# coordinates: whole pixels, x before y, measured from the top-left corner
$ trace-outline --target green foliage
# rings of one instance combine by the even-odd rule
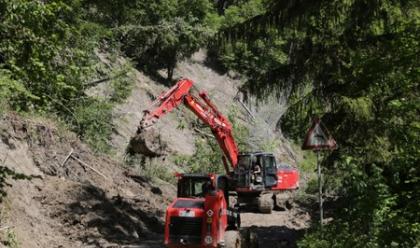
[[[160,179],[167,182],[172,184],[176,184],[177,180],[174,175],[175,173],[168,170],[168,166],[159,159],[148,158],[141,156],[132,156],[128,157],[125,164],[137,170],[140,175],[145,177],[150,180]]]
[[[313,195],[316,195],[318,192],[318,179],[315,177],[311,177],[307,182],[306,188],[305,189],[305,193]]]
[[[37,98],[29,92],[22,83],[16,80],[12,79],[11,74],[9,70],[4,70],[0,69],[0,104],[3,106],[7,106],[10,104],[12,108],[17,109],[21,106],[22,102],[24,102],[32,99],[33,100]]]
[[[20,1],[0,0],[0,11],[1,21],[0,28],[0,102],[12,110],[23,111],[33,111],[56,116],[70,124],[70,127],[98,151],[109,151],[107,142],[111,133],[111,103],[118,103],[124,100],[130,93],[133,79],[126,75],[131,71],[131,66],[128,62],[118,68],[104,70],[98,67],[98,59],[95,52],[104,47],[110,51],[119,54],[115,47],[112,32],[104,23],[96,22],[90,18],[89,11],[84,8],[88,1],[63,1],[57,0],[44,3],[40,1]],[[89,82],[96,77],[100,77],[105,73],[113,92],[108,100],[96,100],[86,95],[85,91],[90,87]]]
[[[251,0],[249,1],[244,1],[241,3],[237,4],[233,4],[228,8],[225,11],[223,17],[222,28],[230,27],[241,23],[253,17],[261,14],[265,12],[265,8],[264,4],[262,0]]]
[[[172,80],[172,75],[175,64],[178,59],[188,57],[201,46],[205,44],[206,40],[216,32],[212,29],[217,26],[217,21],[211,3],[207,0],[200,0],[192,2],[184,0],[166,0],[158,2],[154,1],[126,1],[121,4],[111,0],[105,1],[92,1],[92,4],[106,14],[102,17],[108,25],[117,31],[117,35],[122,41],[122,47],[125,52],[137,62],[139,66],[152,72],[158,69],[164,68],[168,70],[168,78]]]
[[[112,95],[111,93],[110,101],[114,103],[120,103],[124,101],[130,94],[134,84],[132,83],[135,81],[132,75],[131,76],[132,69],[132,65],[129,63],[127,63],[122,66],[111,71],[110,74],[111,81],[110,83],[112,90]]]
[[[76,131],[80,134],[89,145],[99,152],[106,152],[110,150],[109,142],[109,138],[112,133],[112,106],[110,103],[100,100],[90,99],[86,100],[75,108],[74,119],[74,126],[76,127]]]
[[[243,123],[242,124],[239,118],[238,118],[240,114],[238,108],[232,107],[229,110],[228,115],[228,119],[232,125],[232,133],[236,143],[239,151],[248,151],[250,147],[248,140],[250,135],[249,130]]]
[[[299,167],[300,170],[304,172],[314,172],[316,169],[317,160],[316,155],[314,152],[310,151],[302,151],[302,160],[298,161]]]
[[[197,139],[195,143],[195,153],[191,156],[175,156],[174,159],[175,164],[182,167],[187,171],[193,173],[210,173],[225,174],[225,170],[222,159],[224,155],[219,146],[215,137],[205,136]],[[249,130],[242,124],[238,120],[238,113],[236,109],[232,109],[229,111],[228,118],[232,123],[233,131],[233,135],[238,146],[239,150],[247,150],[248,146],[247,142],[249,135]]]
[[[276,138],[272,139],[268,139],[264,141],[260,148],[262,151],[269,152],[273,153],[280,145],[280,140]]]
[[[13,230],[6,230],[6,237],[4,242],[2,243],[8,248],[19,248],[20,246],[15,233]]]
[[[327,155],[323,162],[327,187],[333,187],[339,198],[340,207],[334,213],[334,220],[321,230],[315,226],[299,245],[303,247],[414,247],[419,244],[419,234],[420,217],[418,213],[419,203],[419,134],[419,74],[420,6],[416,1],[321,1],[270,1],[265,13],[227,29],[221,42],[224,46],[219,49],[219,56],[228,68],[245,73],[251,79],[244,87],[262,98],[267,91],[291,89],[290,107],[282,122],[282,129],[291,137],[299,141],[303,136],[313,115],[320,115],[338,141],[339,149]],[[260,50],[256,49],[262,40],[264,45],[278,42],[279,46],[272,45]],[[281,59],[274,60],[268,55],[272,47]]]
[[[173,173],[172,173],[164,166],[160,163],[152,163],[154,164],[150,164],[143,167],[139,170],[139,174],[151,180],[158,178],[164,181],[172,184],[176,184],[176,178]]]
[[[2,21],[0,27],[0,32],[3,37],[0,41],[1,68],[8,71],[7,73],[14,82],[19,82],[20,91],[14,93],[18,101],[12,101],[12,104],[23,110],[37,109],[42,108],[50,110],[62,110],[62,104],[67,105],[69,100],[79,96],[82,91],[84,78],[89,75],[90,62],[93,55],[94,42],[88,41],[91,37],[86,35],[86,27],[82,25],[78,10],[79,6],[74,2],[67,4],[61,1],[55,1],[44,3],[37,1],[17,1],[1,0],[0,14]],[[52,98],[62,103],[51,102]]]
[[[191,156],[176,156],[174,159],[175,164],[185,169],[186,172],[193,173],[215,173],[222,174],[225,172],[224,169],[222,159],[223,154],[219,148],[217,143],[215,139],[210,139],[198,138],[195,143],[195,153]]]

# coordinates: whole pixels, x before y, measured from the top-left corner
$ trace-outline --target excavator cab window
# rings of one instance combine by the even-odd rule
[[[272,156],[263,156],[261,160],[264,162],[262,163],[265,169],[266,168],[276,168],[276,162],[274,157]]]
[[[252,156],[248,154],[238,155],[238,165],[236,169],[235,170],[235,174],[236,186],[239,187],[247,187],[250,185],[251,181],[251,175],[250,170],[252,166],[252,160],[254,156]]]
[[[247,155],[240,155],[238,158],[238,165],[239,167],[244,169],[246,170],[250,168],[251,166],[251,160],[253,156]]]
[[[277,171],[276,162],[274,156],[266,155],[265,155],[260,158],[264,168],[264,183],[266,187],[272,187],[276,185],[277,183]]]
[[[178,197],[190,198],[191,197],[204,197],[207,192],[211,189],[211,183],[210,178],[206,177],[184,177],[178,181]]]

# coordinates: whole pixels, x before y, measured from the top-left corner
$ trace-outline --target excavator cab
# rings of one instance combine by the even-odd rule
[[[277,184],[277,171],[276,162],[273,154],[269,153],[255,152],[257,153],[241,153],[238,157],[238,166],[235,168],[233,177],[236,184],[235,187],[241,191],[262,191],[267,188],[271,188]]]
[[[178,180],[178,191],[177,198],[168,207],[166,211],[165,232],[165,246],[171,248],[195,248],[210,247],[214,248],[218,247],[235,248],[240,248],[240,241],[238,229],[240,224],[240,218],[238,210],[229,207],[228,189],[229,190],[228,180],[226,176],[211,174],[177,174]]]
[[[208,193],[215,190],[214,184],[211,179],[211,177],[204,175],[186,175],[179,179],[178,184],[178,197],[189,198],[199,197],[203,197]]]

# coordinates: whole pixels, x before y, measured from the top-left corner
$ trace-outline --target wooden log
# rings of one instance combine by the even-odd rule
[[[106,177],[103,173],[89,165],[78,158],[74,156],[73,155],[73,154],[69,156],[78,162],[85,167],[89,168],[91,170],[101,176],[105,179],[109,181],[111,181],[110,179]]]

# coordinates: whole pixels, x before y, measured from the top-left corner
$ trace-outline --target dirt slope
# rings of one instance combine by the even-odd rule
[[[107,157],[95,155],[71,133],[65,132],[52,123],[41,120],[26,119],[10,113],[0,119],[0,150],[1,160],[7,166],[14,169],[18,172],[33,176],[32,180],[15,181],[7,191],[8,197],[1,205],[2,227],[9,227],[9,232],[13,232],[22,248],[75,247],[105,247],[138,244],[162,234],[164,210],[174,192],[173,187],[163,183],[155,184],[126,170],[117,162]],[[71,150],[73,155],[63,164]]]

